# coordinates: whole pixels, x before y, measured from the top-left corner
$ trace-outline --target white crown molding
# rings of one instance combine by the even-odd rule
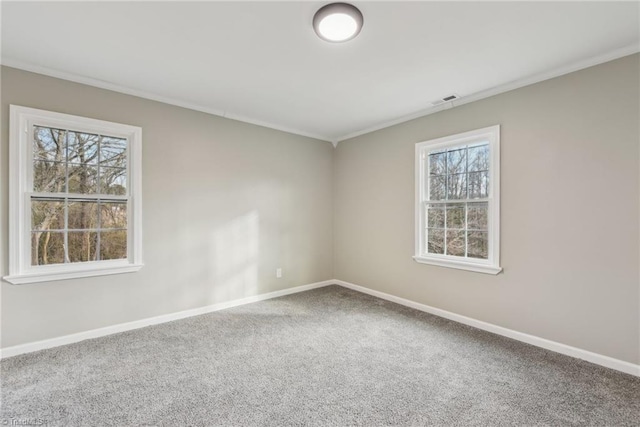
[[[514,81],[465,96],[449,102],[434,106],[388,121],[337,137],[330,137],[326,135],[320,135],[270,123],[184,101],[155,94],[100,80],[36,65],[6,57],[0,58],[0,64],[9,67],[96,87],[143,98],[226,118],[323,141],[331,142],[335,149],[339,142],[435,113],[533,84],[640,52],[640,45],[632,44],[618,49],[545,72]]]
[[[23,344],[0,349],[0,359],[74,343],[89,339],[102,337],[113,334],[178,320],[257,302],[327,286],[335,283],[335,281],[329,280],[258,295],[197,308],[114,325],[59,337]]]
[[[441,104],[407,115],[350,133],[333,139],[339,141],[333,146],[337,146],[340,142],[418,118],[430,115],[446,109],[452,108],[510,91],[587,68],[614,60],[640,52],[640,45],[636,44],[633,44],[611,51],[605,54],[596,56],[548,71],[516,80],[459,98],[455,100]]]
[[[333,282],[343,287],[428,313],[476,328],[562,354],[587,361],[592,363],[629,374],[640,377],[640,365],[624,361],[557,342],[513,330],[451,312],[392,295],[340,280],[334,280]]]
[[[215,109],[173,98],[167,97],[101,80],[70,73],[28,63],[3,56],[0,61],[0,65],[18,69],[60,79],[121,93],[155,101],[192,110],[246,123],[305,137],[316,139],[336,145],[335,139],[325,136],[283,126],[234,114],[223,110]]]

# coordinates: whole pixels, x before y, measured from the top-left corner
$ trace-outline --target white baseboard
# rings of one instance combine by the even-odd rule
[[[629,374],[640,377],[640,365],[624,361],[567,345],[513,330],[426,305],[354,284],[339,280],[334,280],[335,283],[346,288],[350,289],[422,311],[460,323],[546,349]]]
[[[580,359],[599,365],[640,377],[640,365],[620,360],[542,338],[513,330],[485,322],[371,289],[362,286],[336,279],[319,282],[310,284],[207,306],[101,328],[49,339],[5,348],[0,350],[0,359],[36,351],[74,343],[88,339],[97,338],[109,335],[208,313],[318,288],[334,284],[441,317],[549,350]]]
[[[334,280],[328,280],[267,293],[193,309],[168,314],[86,331],[54,338],[8,347],[0,350],[0,359],[78,342],[88,339],[97,338],[113,334],[195,316],[256,302],[296,293],[335,284]]]

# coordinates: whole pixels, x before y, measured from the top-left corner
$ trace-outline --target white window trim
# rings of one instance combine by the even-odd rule
[[[500,261],[500,125],[493,126],[467,132],[417,143],[415,149],[415,253],[414,260],[421,263],[491,274],[497,274],[501,272]],[[425,153],[435,150],[472,142],[479,139],[488,140],[490,145],[489,196],[487,200],[489,212],[488,225],[489,250],[487,260],[473,259],[455,256],[435,254],[426,253],[425,223],[424,206],[426,201],[424,197],[426,182],[425,178],[427,171],[426,163],[423,159]]]
[[[20,284],[124,273],[137,271],[143,266],[142,257],[142,197],[141,174],[142,130],[138,127],[31,108],[11,105],[10,109],[9,228],[9,275],[2,278],[8,282],[14,284]],[[91,133],[99,133],[128,138],[127,166],[128,208],[127,259],[84,262],[79,263],[31,266],[31,213],[28,208],[30,193],[32,150],[31,131],[33,124],[56,127]]]

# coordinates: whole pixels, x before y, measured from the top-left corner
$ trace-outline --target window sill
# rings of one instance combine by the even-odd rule
[[[63,270],[57,271],[37,272],[13,275],[3,277],[3,280],[14,285],[61,280],[90,277],[136,272],[142,268],[144,264],[126,264],[121,266],[95,267],[73,270]]]
[[[464,270],[496,275],[502,271],[502,267],[487,264],[477,263],[441,258],[418,256],[414,256],[413,258],[416,262],[420,263]]]

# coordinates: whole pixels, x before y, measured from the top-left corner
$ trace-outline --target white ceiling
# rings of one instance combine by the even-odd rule
[[[332,141],[429,112],[432,101],[455,92],[468,99],[516,86],[639,51],[639,3],[549,2],[353,2],[364,14],[364,27],[358,38],[343,44],[331,44],[318,39],[310,25],[314,12],[327,2],[107,2],[95,3],[23,2],[2,2],[2,64],[88,83],[267,126]]]

